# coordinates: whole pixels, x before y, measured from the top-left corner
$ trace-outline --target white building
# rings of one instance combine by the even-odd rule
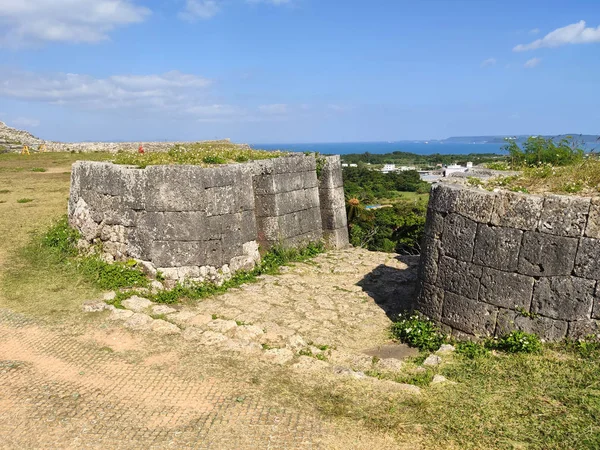
[[[444,177],[448,177],[450,174],[458,172],[465,172],[468,170],[467,167],[462,166],[455,164],[454,164],[447,166],[444,170]]]
[[[396,169],[395,164],[385,164],[383,168],[380,170],[384,173],[388,173],[396,171]]]

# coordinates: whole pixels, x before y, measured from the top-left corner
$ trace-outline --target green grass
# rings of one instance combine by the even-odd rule
[[[46,172],[47,170],[48,169],[37,167],[30,169],[32,172]]]
[[[185,164],[206,166],[218,164],[222,164],[264,159],[276,158],[285,154],[277,151],[272,151],[256,150],[234,144],[227,141],[210,141],[208,142],[202,142],[176,145],[167,152],[154,152],[142,154],[136,153],[120,153],[115,156],[114,161],[117,164],[135,165],[141,167],[152,165],[177,164]]]
[[[34,200],[35,199],[25,198],[20,198],[22,199],[18,199],[17,202],[18,203],[22,204],[25,203],[33,202]]]

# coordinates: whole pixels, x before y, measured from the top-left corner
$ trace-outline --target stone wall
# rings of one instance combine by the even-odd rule
[[[439,323],[458,337],[503,335],[512,330],[520,330],[535,333],[548,340],[558,340],[565,337],[575,338],[598,333],[600,276],[600,199],[553,195],[539,196],[508,192],[492,192],[455,185],[440,184],[434,187],[430,198],[420,266],[417,309]]]
[[[251,269],[260,260],[259,247],[267,249],[275,245],[298,246],[325,238],[330,246],[336,248],[348,245],[347,235],[340,231],[340,226],[347,226],[339,157],[326,157],[319,181],[314,156],[296,156],[207,168],[180,165],[150,166],[145,169],[99,162],[80,161],[73,165],[69,206],[69,223],[81,232],[84,242],[101,245],[106,258],[119,260],[135,258],[153,275],[158,269],[169,279],[215,280],[241,269]]]

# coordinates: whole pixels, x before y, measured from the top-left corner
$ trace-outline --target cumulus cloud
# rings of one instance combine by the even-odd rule
[[[51,42],[82,42],[91,43],[108,39],[110,32],[118,27],[141,22],[150,14],[150,10],[129,0],[1,0],[0,6],[0,44],[4,46],[18,46]]]
[[[190,21],[194,21],[198,19],[209,19],[216,15],[220,10],[220,6],[218,0],[186,0],[186,5],[184,10],[179,14],[180,18]]]
[[[586,21],[582,21],[557,29],[547,34],[547,35],[528,44],[520,44],[514,47],[513,51],[518,52],[538,49],[541,48],[552,48],[570,44],[578,44],[600,42],[600,25],[596,28],[590,27],[586,27]]]
[[[534,68],[537,66],[541,63],[541,58],[534,57],[534,58],[528,60],[524,65],[525,68]]]
[[[495,65],[497,62],[498,61],[494,58],[488,58],[481,63],[481,67],[486,67]]]

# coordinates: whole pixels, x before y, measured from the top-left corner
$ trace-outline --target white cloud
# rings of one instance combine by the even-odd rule
[[[9,125],[10,125],[17,128],[21,128],[25,129],[32,128],[39,126],[40,122],[40,121],[36,119],[23,117],[19,117],[9,121]]]
[[[541,58],[534,57],[534,58],[528,60],[524,65],[525,68],[534,68],[537,66],[541,63]]]
[[[495,65],[497,62],[498,61],[494,58],[488,58],[481,63],[481,67],[486,67]]]
[[[260,105],[258,108],[259,111],[266,114],[280,115],[285,114],[288,112],[288,106],[285,104],[271,104],[267,105]]]
[[[582,21],[557,29],[547,34],[547,35],[528,44],[520,44],[514,47],[513,51],[519,52],[524,51],[533,50],[541,48],[552,48],[570,44],[576,44],[600,42],[600,25],[596,28],[590,27],[586,29],[586,21]]]
[[[220,6],[218,0],[186,0],[186,5],[184,10],[179,15],[183,20],[194,21],[198,19],[209,19],[215,16],[220,10]]]
[[[109,33],[117,27],[142,22],[150,13],[149,9],[135,4],[130,0],[0,0],[0,45],[13,47],[48,42],[96,42],[108,39]]]
[[[539,28],[535,28],[529,31],[529,33],[533,35],[539,34],[541,30]]]

